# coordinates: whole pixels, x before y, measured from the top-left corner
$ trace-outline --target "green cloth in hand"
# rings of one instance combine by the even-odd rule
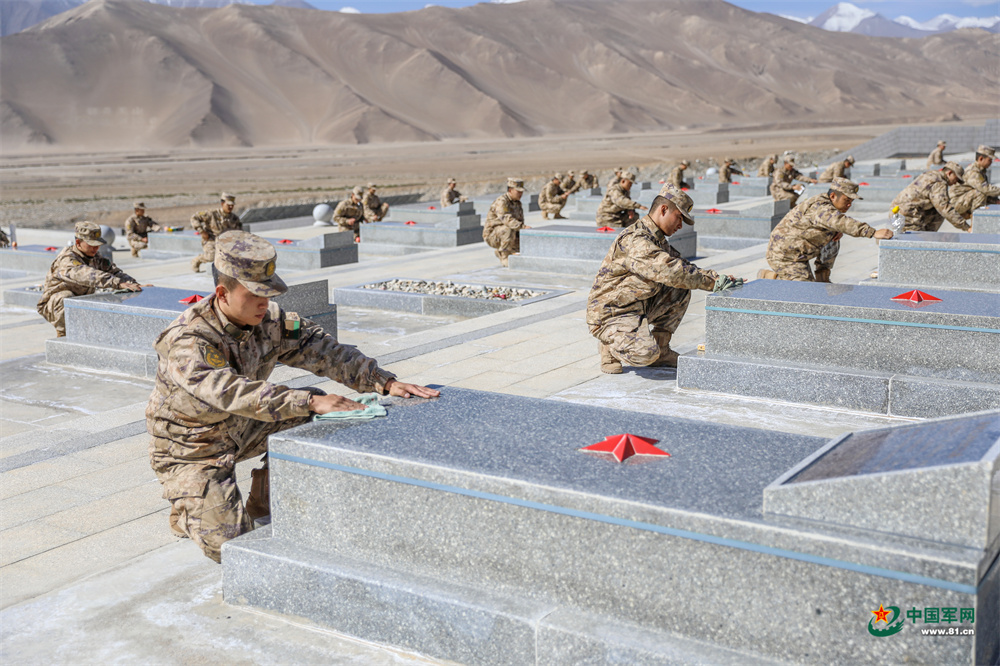
[[[314,420],[366,420],[387,415],[387,410],[378,403],[378,396],[374,393],[368,393],[354,400],[367,406],[364,410],[341,411],[336,411],[315,415]]]
[[[720,275],[715,284],[713,289],[713,293],[734,287],[738,287],[744,285],[744,280],[741,278],[730,279],[730,277],[726,275]]]

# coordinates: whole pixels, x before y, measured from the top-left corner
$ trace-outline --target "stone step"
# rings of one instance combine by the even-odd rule
[[[398,222],[379,222],[371,224],[366,224],[361,227],[362,246],[366,243],[394,245],[405,245],[431,249],[460,246],[475,243],[483,242],[483,229],[480,225],[464,228],[446,228],[425,224],[408,225]]]
[[[994,235],[958,232],[907,232],[879,242],[878,285],[905,288],[929,288],[1000,293],[1000,234]]]

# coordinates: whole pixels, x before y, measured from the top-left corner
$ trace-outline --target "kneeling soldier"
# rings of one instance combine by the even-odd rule
[[[632,224],[639,218],[636,209],[647,210],[647,208],[630,198],[631,187],[637,176],[632,171],[622,171],[619,178],[618,182],[610,185],[598,208],[596,215],[597,227],[607,227],[621,228]]]
[[[363,409],[365,405],[314,389],[293,389],[266,381],[277,363],[304,369],[359,390],[404,397],[437,397],[437,390],[402,383],[352,346],[340,344],[315,324],[283,310],[269,299],[288,290],[275,271],[276,249],[263,239],[247,232],[235,231],[219,236],[213,265],[216,293],[187,309],[163,331],[154,346],[159,358],[155,387],[146,410],[151,465],[163,486],[163,497],[173,504],[169,523],[176,534],[193,539],[208,557],[220,563],[222,543],[253,529],[253,519],[269,514],[267,467],[254,471],[251,491],[245,508],[236,481],[235,463],[267,453],[267,436],[309,421],[313,414]]]
[[[967,221],[973,216],[971,210],[960,212],[956,210],[949,194],[949,186],[964,184],[964,168],[953,162],[948,162],[942,169],[925,172],[916,178],[896,196],[891,205],[898,206],[905,219],[904,231],[938,231],[946,218],[957,229],[970,232],[971,226]]]
[[[360,242],[360,227],[365,218],[364,208],[362,203],[363,191],[360,186],[355,186],[347,198],[339,202],[334,211],[333,216],[333,221],[337,223],[341,231],[352,230],[355,242]]]
[[[622,363],[633,366],[676,367],[678,354],[669,347],[670,341],[688,307],[692,288],[713,291],[740,284],[742,280],[700,268],[682,258],[668,243],[667,237],[677,232],[684,222],[694,225],[690,213],[693,203],[687,194],[670,184],[666,184],[652,203],[651,212],[620,233],[602,263],[588,298],[587,322],[591,334],[599,340],[601,371],[610,374],[622,373]]]
[[[383,220],[387,216],[389,209],[389,205],[381,201],[380,197],[376,194],[377,187],[375,183],[368,182],[367,187],[367,191],[364,195],[362,202],[364,211],[364,217],[365,221],[371,223]]]
[[[762,269],[757,277],[788,280],[829,282],[833,264],[839,251],[839,238],[845,233],[852,236],[882,239],[890,239],[894,235],[890,229],[876,230],[867,224],[845,215],[855,199],[859,199],[857,185],[851,181],[843,178],[835,178],[826,194],[811,197],[787,213],[771,233],[766,258],[772,270]],[[809,263],[812,258],[816,260],[815,278]]]
[[[106,243],[101,236],[100,226],[92,222],[84,221],[76,223],[74,244],[64,249],[58,254],[50,267],[43,286],[43,294],[37,305],[37,310],[44,318],[55,326],[58,337],[66,336],[64,306],[64,298],[93,294],[98,289],[126,289],[137,292],[142,289],[134,278],[123,272],[111,261],[99,255],[99,248]]]
[[[125,230],[128,242],[131,249],[131,256],[135,257],[139,257],[139,251],[148,248],[148,234],[150,231],[159,232],[162,228],[149,217],[145,215],[145,204],[137,201],[134,205],[134,214],[127,219],[125,223]]]
[[[492,248],[504,267],[508,266],[508,255],[519,252],[519,233],[521,229],[530,229],[524,223],[523,207],[520,200],[524,191],[523,180],[508,177],[506,193],[497,198],[490,207],[483,230],[484,241]]]
[[[557,172],[542,190],[539,197],[539,206],[542,212],[542,219],[548,219],[548,215],[552,215],[553,219],[564,219],[561,212],[566,203],[568,196],[561,187],[561,183],[563,179],[563,174]]]
[[[202,245],[202,254],[192,259],[191,265],[194,272],[200,272],[201,263],[211,264],[214,258],[216,239],[222,234],[230,230],[242,230],[242,224],[239,217],[233,213],[236,197],[222,192],[220,200],[220,208],[198,213],[191,217],[192,228],[200,234]]]

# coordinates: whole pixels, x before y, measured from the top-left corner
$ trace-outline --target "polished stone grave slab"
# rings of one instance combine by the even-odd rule
[[[973,233],[982,234],[1000,234],[1000,205],[992,205],[980,208],[973,212],[973,217],[971,221]]]
[[[30,244],[21,245],[16,249],[6,248],[0,249],[0,269],[7,271],[20,271],[31,274],[42,273],[47,273],[55,258],[66,245],[41,245]],[[54,250],[46,250],[50,247],[54,247]]]
[[[437,401],[388,400],[388,416],[367,422],[313,423],[271,437],[270,444],[272,526],[225,543],[222,552],[225,602],[307,619],[353,636],[467,664],[690,663],[758,663],[759,659],[799,663],[992,663],[997,657],[997,630],[985,618],[996,617],[998,578],[995,547],[957,545],[937,530],[943,506],[915,537],[765,512],[765,490],[828,445],[824,439],[508,395],[445,388]],[[889,640],[871,637],[867,624],[881,603],[905,609],[939,606],[975,609],[977,635],[930,640],[910,625]],[[654,439],[670,456],[633,456],[619,463],[605,454],[582,452],[582,448],[623,432]],[[893,497],[896,511],[906,514],[942,497],[916,483],[905,496]],[[854,500],[855,520],[883,515],[888,508]],[[992,501],[979,493],[961,498],[981,513]],[[807,496],[785,504],[803,512],[813,507]],[[623,642],[634,652],[617,652]]]
[[[413,221],[419,224],[427,224],[442,228],[457,229],[482,228],[481,216],[476,213],[475,203],[471,201],[457,203],[444,208],[434,203],[414,205],[400,206],[391,208],[385,221],[396,222],[402,222]]]
[[[907,232],[879,242],[879,263],[877,284],[905,288],[937,288],[1000,293],[1000,235],[959,232]]]
[[[360,253],[364,254],[387,255],[401,255],[436,249],[461,246],[474,243],[483,242],[482,216],[475,213],[475,204],[470,201],[440,209],[436,204],[397,207],[390,210],[389,219],[385,221],[362,225]]]
[[[676,376],[679,387],[911,417],[939,416],[1000,408],[1000,355],[993,352],[1000,347],[1000,294],[930,290],[940,301],[917,303],[893,301],[903,291],[897,287],[758,280],[736,289],[707,297],[705,351],[681,356]]]
[[[152,232],[148,234],[148,252],[167,255],[186,255],[193,256],[201,253],[202,249],[201,237],[194,230],[187,228],[179,231],[167,232]]]
[[[305,239],[285,239],[280,234],[280,229],[272,229],[273,234],[264,232],[262,236],[275,246],[279,269],[304,270],[314,270],[325,267],[358,262],[358,252],[351,233],[335,231]],[[186,229],[178,232],[150,233],[148,251],[154,256],[194,256],[202,252],[201,237],[192,230]],[[302,227],[312,226],[311,216],[308,222],[298,225]]]
[[[40,300],[42,294],[41,285],[33,285],[35,286],[7,289],[3,291],[3,305],[25,307],[35,309],[38,301]]]
[[[695,181],[693,189],[687,190],[687,193],[691,198],[695,207],[710,207],[729,202],[731,195],[730,185],[726,183],[713,183],[705,181]]]
[[[699,244],[706,249],[731,250],[740,249],[768,242],[771,232],[788,211],[788,201],[762,201],[758,199],[745,202],[732,202],[724,209],[718,209],[719,213],[712,213],[705,209],[694,209],[692,212],[699,235]]]
[[[243,229],[252,233],[259,235],[269,232],[313,226],[315,222],[310,210],[309,214],[300,216],[261,220],[256,222],[246,223],[243,224]]]
[[[137,293],[106,293],[65,299],[66,337],[46,340],[46,360],[50,363],[103,370],[145,377],[155,377],[157,358],[152,346],[164,328],[191,305],[179,301],[193,295],[208,297],[209,293],[158,287],[148,287]],[[284,310],[296,312],[314,321],[336,338],[337,332],[337,307],[329,303],[327,281],[316,281],[297,285],[289,285],[289,291],[274,299]]]
[[[520,253],[509,257],[510,269],[580,275],[595,275],[620,231],[604,232],[595,228],[567,225],[553,225],[523,230],[520,234]],[[684,225],[669,240],[670,245],[679,251],[684,258],[691,258],[697,255],[697,236],[696,227]]]
[[[566,294],[566,290],[556,290],[531,287],[508,285],[502,286],[515,289],[529,289],[540,294],[536,296],[517,301],[498,299],[487,299],[363,288],[365,283],[346,287],[338,287],[334,289],[334,301],[339,306],[348,306],[417,313],[425,315],[451,315],[474,317],[500,312]],[[386,278],[380,282],[410,278]],[[471,285],[478,287],[484,285]]]

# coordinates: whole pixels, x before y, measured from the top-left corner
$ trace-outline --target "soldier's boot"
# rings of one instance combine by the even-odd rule
[[[269,486],[269,471],[267,467],[256,469],[251,471],[252,478],[250,491],[247,498],[245,510],[252,520],[256,520],[270,515]]]
[[[815,271],[815,282],[830,283],[831,281],[831,269],[819,269]]]
[[[508,256],[506,253],[499,250],[495,250],[495,254],[500,261],[502,266],[506,268],[508,267]]]
[[[131,256],[134,257],[138,257],[139,255],[138,250],[134,248],[132,248],[131,251]]]
[[[610,374],[622,374],[622,365],[620,361],[613,356],[609,346],[603,343],[599,342],[600,368],[603,373]]]
[[[759,269],[757,276],[758,279],[778,279],[778,274],[775,272],[768,269]]]
[[[172,505],[169,517],[169,523],[172,533],[179,538],[190,538],[177,524],[179,519],[179,515],[176,506]]]
[[[200,272],[200,267],[201,263],[200,256],[198,256],[191,260],[191,265],[193,272],[198,273]]]
[[[676,368],[678,356],[677,352],[671,349],[669,344],[673,334],[669,332],[655,331],[651,334],[660,350],[659,358],[648,367],[663,367]]]

